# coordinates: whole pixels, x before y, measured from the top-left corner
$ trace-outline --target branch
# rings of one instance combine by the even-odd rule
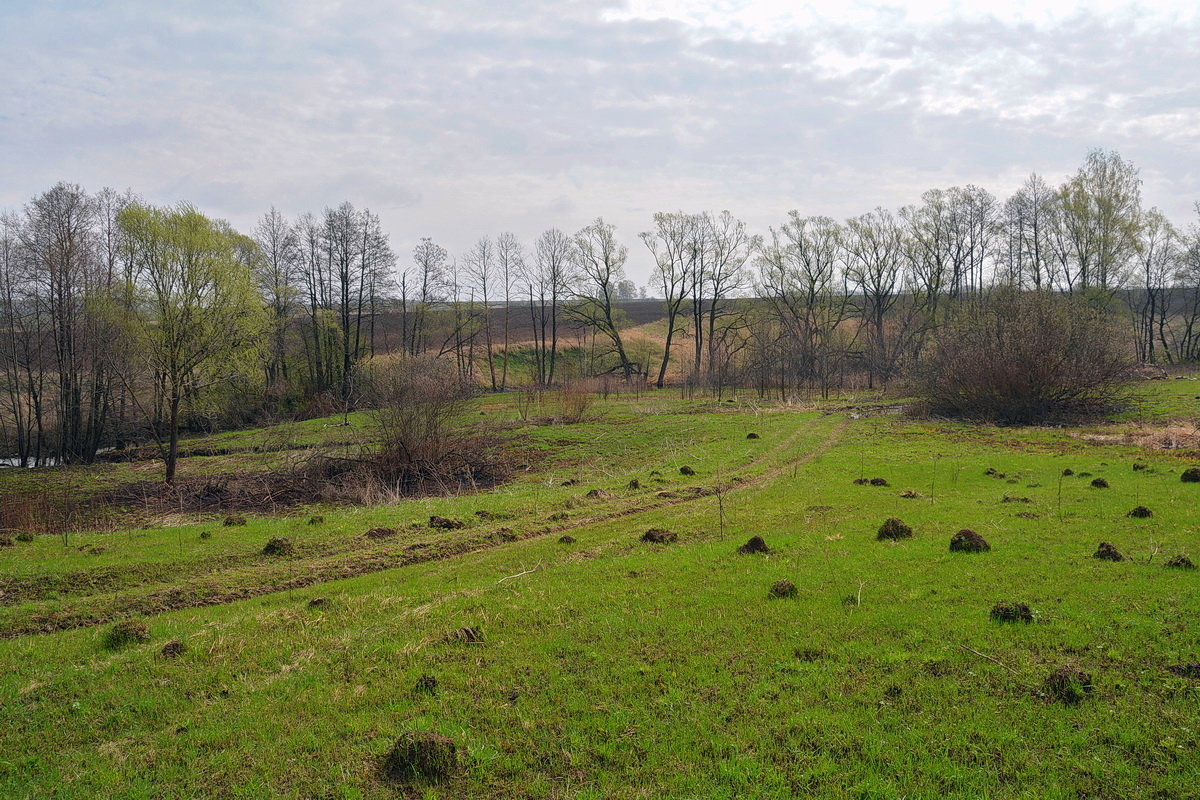
[[[533,568],[519,573],[502,578],[497,581],[497,585],[507,580],[514,578],[520,577],[524,575],[529,574],[538,570],[542,566],[540,561],[539,564]]]

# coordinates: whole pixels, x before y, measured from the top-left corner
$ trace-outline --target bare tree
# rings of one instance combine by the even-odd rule
[[[499,386],[501,390],[506,389],[508,377],[512,294],[517,279],[525,270],[525,257],[524,248],[514,234],[507,232],[499,235],[496,241],[496,255],[498,276],[500,280],[503,297],[502,363]]]
[[[259,220],[253,234],[261,255],[256,274],[259,289],[263,294],[270,317],[270,344],[265,365],[268,391],[282,391],[288,380],[286,336],[295,308],[295,302],[299,293],[296,284],[300,269],[301,252],[299,236],[295,227],[285,219],[276,209],[272,209]]]
[[[544,387],[553,384],[557,365],[559,334],[560,308],[563,299],[568,295],[572,281],[571,269],[576,262],[573,239],[555,227],[542,233],[535,244],[533,261],[526,263],[525,277],[528,285],[531,319],[534,335],[537,382]]]
[[[672,350],[674,335],[681,330],[678,322],[689,287],[693,285],[692,272],[696,267],[699,255],[694,248],[696,238],[693,228],[701,222],[697,216],[681,212],[665,213],[654,214],[655,231],[643,232],[640,236],[654,258],[655,264],[654,278],[663,294],[664,306],[667,316],[664,348],[655,384],[659,388],[663,388]]]
[[[845,276],[841,269],[843,231],[836,221],[827,217],[803,217],[793,210],[782,227],[770,230],[769,243],[760,247],[758,292],[767,303],[778,326],[776,346],[781,389],[786,389],[789,374],[802,381],[810,381],[818,386],[823,397],[827,396],[834,378],[841,368],[848,341],[838,331],[850,312],[850,299]]]
[[[628,255],[627,248],[617,242],[615,236],[615,227],[598,218],[574,235],[577,282],[574,291],[574,300],[569,310],[572,315],[609,340],[619,360],[619,366],[626,381],[632,377],[636,367],[628,357],[620,331],[620,313],[615,304],[617,283],[624,278],[623,267]]]

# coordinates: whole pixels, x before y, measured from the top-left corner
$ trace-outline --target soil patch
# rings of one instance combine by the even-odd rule
[[[294,545],[285,537],[274,537],[269,540],[261,551],[263,555],[272,556],[288,556],[294,554]]]
[[[764,554],[772,552],[761,536],[756,535],[749,540],[744,544],[738,547],[737,552],[741,554]]]
[[[393,780],[404,782],[413,780],[440,781],[450,777],[457,767],[458,755],[456,743],[448,737],[433,732],[417,731],[407,731],[398,738],[385,758],[384,771]]]
[[[888,519],[882,524],[877,533],[877,539],[881,541],[886,540],[895,541],[903,539],[912,538],[913,534],[912,528],[901,520],[893,517]]]
[[[1073,666],[1064,666],[1055,670],[1048,675],[1044,683],[1045,688],[1052,698],[1067,704],[1076,704],[1093,692],[1094,688],[1091,675]]]
[[[994,605],[990,612],[990,618],[998,622],[1033,623],[1033,613],[1026,603],[1002,601]]]
[[[673,532],[661,529],[651,528],[646,531],[641,537],[641,541],[651,543],[663,544],[676,542],[678,538],[677,534]]]
[[[955,552],[977,553],[990,551],[990,546],[984,537],[972,530],[964,528],[952,536],[949,546],[950,551]]]
[[[1092,557],[1096,559],[1117,562],[1123,561],[1126,559],[1113,544],[1108,542],[1101,542]]]
[[[789,580],[784,579],[776,582],[769,588],[769,596],[772,598],[792,598],[797,596],[798,592],[797,588],[793,582]]]

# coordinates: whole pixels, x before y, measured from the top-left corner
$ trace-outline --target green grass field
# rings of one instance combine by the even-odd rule
[[[409,500],[376,508],[300,509],[226,528],[218,515],[186,517],[181,525],[50,536],[0,550],[0,797],[241,798],[1200,798],[1200,682],[1167,669],[1200,660],[1200,571],[1163,567],[1177,553],[1200,563],[1200,483],[1181,483],[1180,472],[1200,462],[1195,446],[1153,450],[1149,433],[1170,427],[1178,440],[1200,415],[1194,381],[1152,383],[1140,414],[1082,429],[1010,429],[908,419],[886,411],[887,400],[846,400],[802,409],[682,400],[670,393],[617,397],[596,405],[595,419],[575,425],[520,422],[509,397],[484,397],[470,415],[530,456],[530,468],[489,493]],[[392,742],[407,730],[438,731],[458,744],[458,770],[442,782],[395,782],[381,769]],[[1091,674],[1093,690],[1075,704],[1056,700],[1044,679],[1062,665]],[[151,640],[114,648],[105,641],[116,619],[143,619]],[[993,549],[981,554],[950,553],[949,538],[963,526],[983,534]],[[988,612],[999,600],[1027,603],[1035,619],[1029,624],[995,622]],[[875,532],[887,517],[901,517],[916,534],[899,542],[877,541]],[[265,541],[283,535],[297,547],[292,556],[262,556]],[[262,431],[226,435],[246,447],[285,433]],[[736,549],[760,534],[773,552],[741,556]],[[650,527],[678,533],[672,545],[641,542]],[[1112,542],[1127,561],[1092,559],[1099,542]],[[110,480],[124,464],[86,468],[87,480]],[[286,436],[337,436],[313,420]],[[433,513],[467,523],[458,531],[429,528]],[[782,578],[796,584],[795,597],[772,598],[768,590]],[[159,652],[172,639],[187,645],[176,658]],[[363,536],[380,525],[398,531],[383,540]],[[1139,504],[1154,512],[1146,520],[1125,516]],[[886,478],[887,486],[856,485],[863,478]]]

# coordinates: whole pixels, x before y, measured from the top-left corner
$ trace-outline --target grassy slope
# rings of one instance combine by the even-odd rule
[[[295,520],[257,520],[199,543],[199,527],[110,535],[100,557],[64,551],[48,539],[0,554],[0,569],[48,573],[108,559],[108,567],[136,569],[145,554],[196,575],[213,552],[251,554],[270,534],[304,538],[315,548],[345,545],[365,527],[445,513],[464,518],[481,507],[516,519],[477,523],[461,535],[483,534],[502,524],[524,533],[546,529],[545,517],[566,508],[576,544],[560,545],[555,532],[437,561],[242,601],[149,617],[153,642],[109,652],[97,627],[0,642],[0,702],[9,721],[0,731],[0,795],[7,797],[393,797],[399,790],[378,777],[379,758],[399,731],[415,726],[451,735],[467,752],[461,776],[443,787],[412,787],[409,793],[434,797],[1195,797],[1200,778],[1200,688],[1165,671],[1166,665],[1200,659],[1198,573],[1161,569],[1163,557],[1184,550],[1200,561],[1200,487],[1179,483],[1180,458],[1085,443],[1056,430],[1013,431],[807,413],[645,414],[626,409],[619,423],[533,429],[562,460],[487,497],[429,500],[329,516],[327,526],[300,527]],[[1075,708],[1049,702],[1040,685],[1050,668],[1075,663],[1095,675],[1096,693]],[[659,489],[714,484],[719,473],[745,480],[725,497],[727,524],[722,535],[715,496],[663,504],[649,498]],[[1039,616],[1034,626],[996,625],[986,611],[1002,598],[1028,602]],[[990,555],[951,555],[946,540],[965,525],[992,541]],[[876,543],[873,530],[890,514],[914,524],[917,538],[898,544]],[[4,621],[60,603],[108,602],[82,594],[6,607]],[[223,586],[279,564],[254,557],[234,570],[204,574]],[[652,525],[680,532],[676,546],[644,545],[637,536]],[[733,548],[757,532],[776,550],[770,556],[738,556]],[[1114,564],[1088,558],[1102,538],[1137,560]],[[448,643],[445,633],[466,625],[483,629],[484,645]],[[798,598],[769,601],[766,588],[782,577],[796,582]],[[171,637],[186,641],[190,652],[172,661],[156,654]],[[669,482],[635,492],[622,488],[632,475],[647,483],[653,468]],[[1088,478],[1060,478],[1063,467],[1108,478],[1111,489],[1093,489]],[[441,690],[432,696],[412,692],[421,674],[436,676]],[[858,475],[887,477],[890,487],[852,486]],[[1148,521],[1123,516],[1138,503],[1156,512]],[[593,486],[612,492],[609,500],[579,501]],[[673,411],[676,403],[651,397],[636,405]],[[677,476],[683,463],[697,467],[695,479]]]

